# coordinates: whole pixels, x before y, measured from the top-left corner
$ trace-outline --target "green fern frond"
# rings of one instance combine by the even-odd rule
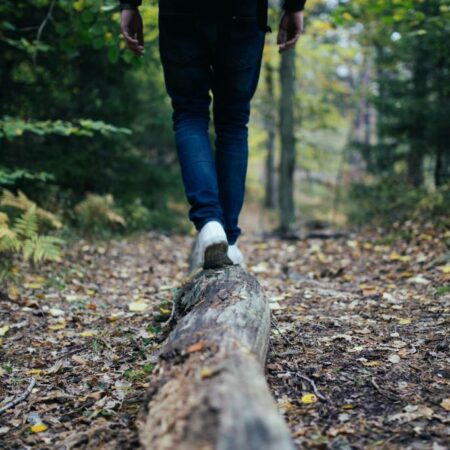
[[[24,239],[30,239],[37,235],[39,230],[38,223],[38,218],[36,212],[36,206],[34,205],[19,217],[15,221],[13,229],[17,234],[20,237]]]

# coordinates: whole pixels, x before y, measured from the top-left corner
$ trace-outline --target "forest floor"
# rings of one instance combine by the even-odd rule
[[[292,241],[243,237],[241,245],[248,259],[249,269],[259,280],[269,296],[274,315],[274,324],[267,371],[268,381],[280,409],[288,422],[298,448],[337,449],[445,449],[450,439],[450,378],[448,325],[450,297],[450,235],[425,228],[351,234],[343,238]],[[33,272],[29,268],[16,266],[22,281],[4,293],[0,300],[0,408],[25,391],[33,378],[37,383],[26,399],[0,415],[1,449],[46,448],[65,449],[132,448],[137,445],[136,420],[155,362],[151,356],[163,338],[161,323],[168,318],[176,291],[184,281],[192,238],[150,233],[121,240],[95,243],[80,242],[68,249],[63,260]]]

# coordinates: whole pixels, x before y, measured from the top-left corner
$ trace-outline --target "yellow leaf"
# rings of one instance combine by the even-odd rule
[[[450,396],[449,398],[443,399],[441,403],[440,402],[440,406],[444,408],[445,410],[450,411]]]
[[[40,375],[46,371],[42,369],[31,369],[26,372],[28,376],[29,375]]]
[[[34,433],[38,433],[46,431],[48,428],[45,424],[41,423],[34,424],[36,425],[31,426],[31,431]]]
[[[450,264],[449,264],[442,266],[438,267],[439,270],[445,274],[449,274],[450,272]]]
[[[305,404],[312,404],[317,402],[318,400],[317,396],[315,394],[309,393],[308,394],[304,394],[301,398],[301,402]]]
[[[62,321],[58,323],[53,325],[49,325],[48,328],[49,329],[55,331],[61,330],[65,328],[66,326],[66,322],[64,321]]]
[[[406,318],[402,318],[404,319],[398,319],[398,324],[401,325],[408,325],[412,323],[412,319]]]
[[[401,257],[397,252],[393,251],[389,256],[389,260],[394,261],[399,260]]]
[[[169,315],[171,314],[171,310],[167,309],[161,307],[159,310],[162,315]]]
[[[37,289],[41,289],[43,286],[43,284],[38,282],[34,282],[32,283],[25,283],[24,286],[25,288],[30,289],[36,290]]]
[[[9,331],[10,327],[7,325],[3,325],[5,326],[0,327],[0,336],[5,336],[8,331]]]
[[[16,287],[14,286],[10,286],[8,289],[8,297],[12,300],[17,300],[18,298],[18,292]]]
[[[98,334],[99,333],[95,330],[87,330],[85,331],[80,333],[80,336],[85,337],[91,337]]]
[[[364,362],[363,365],[367,367],[375,367],[380,365],[382,363],[379,361],[367,361],[369,362]]]
[[[344,404],[343,406],[342,404],[342,409],[352,409],[355,407],[351,404]]]
[[[204,367],[201,372],[201,378],[207,378],[211,376],[214,372],[211,368],[207,367]]]
[[[148,307],[149,305],[147,301],[143,299],[139,299],[133,302],[128,305],[129,311],[134,312],[141,312],[145,311]]]

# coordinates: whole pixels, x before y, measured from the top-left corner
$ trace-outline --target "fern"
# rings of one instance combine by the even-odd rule
[[[38,234],[38,218],[36,212],[36,207],[33,205],[29,210],[16,219],[14,226],[14,230],[20,238],[24,239],[24,240],[32,238]]]
[[[36,203],[30,200],[23,192],[19,191],[17,195],[3,188],[3,192],[0,198],[0,206],[7,206],[27,212],[29,210],[34,208],[36,214],[38,218],[43,220],[50,224],[53,228],[58,229],[62,227],[61,221],[53,214],[41,208],[37,207]]]
[[[63,240],[53,236],[37,236],[37,235],[26,241],[24,243],[22,252],[24,260],[32,260],[36,264],[45,261],[58,261],[60,258],[60,247],[63,243]]]
[[[61,247],[64,242],[62,239],[52,236],[40,234],[40,220],[47,219],[53,215],[37,207],[36,204],[30,201],[21,193],[17,196],[7,193],[5,198],[5,193],[0,204],[3,205],[13,206],[24,211],[20,216],[16,218],[12,227],[9,224],[9,217],[4,213],[0,211],[0,280],[10,277],[11,273],[10,269],[12,262],[14,256],[19,256],[24,261],[31,261],[34,265],[46,261],[56,261],[60,259]]]

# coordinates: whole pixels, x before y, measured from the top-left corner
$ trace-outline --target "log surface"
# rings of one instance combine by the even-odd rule
[[[144,449],[156,450],[290,450],[294,448],[287,425],[279,414],[268,388],[264,374],[264,368],[270,332],[270,312],[268,301],[256,279],[236,265],[220,269],[203,271],[193,278],[182,290],[176,302],[174,320],[176,324],[159,352],[160,362],[153,378],[145,411],[140,426],[140,440]]]

